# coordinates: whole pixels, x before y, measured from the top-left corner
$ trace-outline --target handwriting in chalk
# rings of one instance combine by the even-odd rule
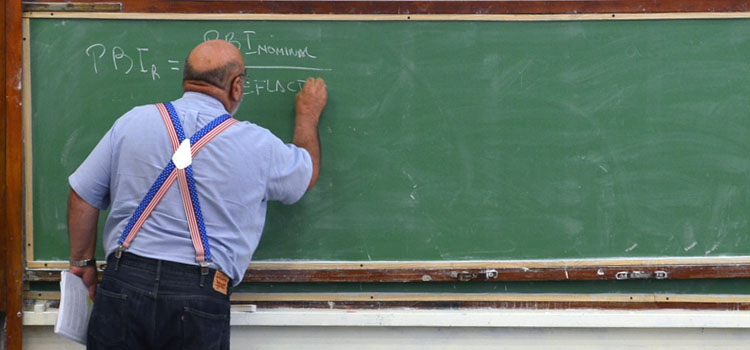
[[[108,46],[102,43],[93,43],[84,50],[85,55],[90,58],[93,73],[97,75],[107,70],[125,75],[137,74],[150,77],[152,81],[161,79],[160,66],[170,73],[182,70],[182,62],[173,58],[169,58],[164,62],[154,60],[154,55],[150,48],[143,45],[133,48],[124,48],[118,45]],[[211,29],[204,32],[202,40],[206,41],[217,39],[223,39],[233,44],[245,55],[285,57],[301,60],[315,60],[319,56],[311,54],[311,50],[308,46],[300,47],[294,47],[265,42],[256,38],[256,32],[252,30],[222,33],[215,29]],[[258,96],[271,93],[295,93],[301,90],[307,75],[300,75],[298,79],[281,80],[277,79],[251,79],[252,72],[244,83],[245,95],[253,95]],[[320,67],[299,62],[302,64],[288,65],[250,65],[244,66],[248,70],[278,71],[283,70],[331,72],[332,68]]]
[[[109,50],[103,43],[96,43],[91,45],[85,50],[85,54],[92,58],[92,67],[95,74],[99,74],[101,68],[104,64],[104,55],[109,51],[112,58],[112,68],[118,72],[122,72],[127,76],[135,69],[136,62],[133,57],[129,54],[120,46],[114,46]],[[137,47],[136,49],[139,67],[137,72],[150,74],[152,80],[156,80],[161,78],[158,72],[156,64],[144,64],[144,58],[149,51],[148,48]]]
[[[104,45],[99,43],[89,46],[85,51],[87,56],[93,57],[93,68],[95,73],[98,73],[97,64],[97,55],[93,52],[95,52],[97,48],[101,49],[100,53],[98,56],[99,60],[100,59],[105,55],[106,49]]]
[[[265,80],[249,80],[244,82],[244,95],[259,95],[262,93],[276,93],[299,92],[304,85],[305,80],[300,80],[286,81],[263,79]]]
[[[301,59],[316,59],[317,56],[310,54],[307,46],[302,48],[296,47],[281,46],[262,43],[253,44],[256,32],[249,30],[242,31],[243,42],[236,40],[237,35],[233,32],[228,32],[223,35],[217,30],[211,30],[205,31],[203,38],[204,41],[223,39],[233,44],[242,52],[246,55],[270,55],[290,57],[295,57]]]

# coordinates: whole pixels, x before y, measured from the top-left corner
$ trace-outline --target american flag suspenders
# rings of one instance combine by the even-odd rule
[[[129,220],[118,241],[119,245],[116,251],[116,257],[120,257],[123,251],[129,248],[141,227],[174,182],[178,181],[191,239],[196,252],[196,260],[201,267],[202,273],[207,275],[212,256],[193,174],[192,159],[205,145],[237,121],[228,114],[221,115],[210,122],[189,138],[186,137],[176,112],[171,103],[161,103],[156,105],[160,113],[168,133],[174,153],[172,158],[153,184]]]

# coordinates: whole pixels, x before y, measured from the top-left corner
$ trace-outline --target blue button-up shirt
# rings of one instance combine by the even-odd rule
[[[298,201],[304,194],[312,176],[312,161],[307,151],[290,144],[285,144],[268,130],[248,122],[238,122],[214,139],[194,157],[192,165],[213,259],[213,266],[225,272],[236,284],[240,282],[259,242],[265,220],[267,201],[276,200],[289,204]],[[112,205],[103,233],[104,250],[110,255],[117,247],[119,238],[129,219],[150,187],[173,155],[172,147],[164,124],[154,104],[134,108],[118,119],[82,164],[69,178],[71,188],[88,203],[102,211]],[[137,234],[128,251],[141,256],[195,265],[195,255],[178,186],[175,182]],[[194,92],[187,92],[173,103],[188,138],[217,116],[227,113],[221,102],[210,96]]]

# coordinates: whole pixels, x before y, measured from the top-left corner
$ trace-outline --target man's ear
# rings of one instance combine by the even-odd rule
[[[241,76],[236,76],[232,82],[230,92],[230,98],[234,101],[240,101],[242,97],[243,91],[243,80]]]

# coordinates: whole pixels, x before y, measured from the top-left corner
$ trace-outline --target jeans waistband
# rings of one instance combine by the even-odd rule
[[[115,272],[112,270],[127,268],[138,270],[142,276],[149,279],[153,278],[157,280],[161,279],[180,280],[180,279],[196,281],[201,281],[210,287],[218,270],[209,267],[206,275],[202,275],[202,269],[200,266],[181,263],[144,257],[127,252],[123,252],[119,260],[114,253],[108,256],[107,261],[106,271]],[[228,293],[231,293],[231,288],[234,284],[230,278],[227,284]]]

